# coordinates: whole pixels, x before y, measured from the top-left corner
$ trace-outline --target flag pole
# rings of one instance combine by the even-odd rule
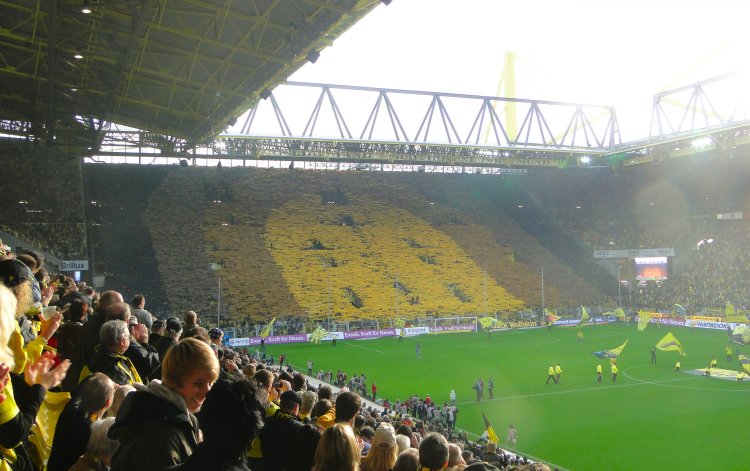
[[[541,293],[542,307],[542,311],[544,314],[545,305],[544,286],[544,277],[543,266],[541,269]]]

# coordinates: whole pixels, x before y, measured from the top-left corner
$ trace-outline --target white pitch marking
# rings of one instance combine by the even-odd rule
[[[347,346],[355,347],[374,352],[383,354],[384,352],[379,350],[373,349],[350,343],[346,342],[348,343],[343,344]]]

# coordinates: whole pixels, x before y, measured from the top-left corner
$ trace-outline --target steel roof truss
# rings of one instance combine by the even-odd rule
[[[484,126],[485,117],[487,117],[489,129],[491,129],[495,137],[495,141],[497,146],[510,145],[510,140],[504,127],[495,109],[492,105],[490,99],[483,99],[478,112],[464,142],[468,144],[472,140],[470,139],[476,128],[476,138],[473,143],[478,146],[481,134],[481,130]],[[505,140],[500,139],[500,132]]]

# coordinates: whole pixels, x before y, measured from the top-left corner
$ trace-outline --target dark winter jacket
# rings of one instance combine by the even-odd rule
[[[219,448],[213,449],[209,446],[205,446],[205,444],[201,444],[189,458],[186,463],[169,469],[169,471],[250,471],[250,469],[243,463],[239,457],[234,456],[226,450]]]
[[[90,373],[101,372],[107,376],[118,385],[133,384],[137,382],[141,382],[141,379],[129,358],[118,354],[98,344],[94,354],[87,364],[88,372]]]
[[[68,402],[61,414],[56,425],[54,438],[47,466],[47,471],[68,471],[84,453],[91,434],[91,420],[82,408],[80,399],[75,399]]]
[[[187,409],[183,398],[154,379],[148,386],[136,385],[137,390],[126,397],[108,434],[111,439],[119,440],[120,444],[113,458],[111,471],[130,471],[137,470],[160,471],[185,462],[197,447],[199,434],[198,421]]]
[[[282,410],[277,410],[274,416],[267,419],[264,426],[260,431],[257,439],[260,440],[260,444],[263,457],[261,461],[263,470],[286,470],[290,464],[289,459],[291,455],[291,450],[295,450],[297,433],[303,425],[301,419],[297,416]]]
[[[134,339],[131,339],[130,345],[123,355],[129,358],[138,372],[143,382],[147,382],[147,378],[151,378],[155,371],[160,368],[159,354],[155,348],[148,345],[142,345]]]

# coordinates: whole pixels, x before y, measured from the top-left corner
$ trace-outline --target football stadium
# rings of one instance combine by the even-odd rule
[[[23,0],[0,4],[0,189],[0,470],[284,470],[307,471],[748,469],[744,415],[750,395],[750,102],[740,61],[703,68],[719,55],[679,38],[673,56],[689,71],[678,78],[652,65],[631,82],[630,95],[599,104],[576,91],[552,96],[533,87],[532,51],[496,32],[506,52],[483,59],[473,72],[458,65],[475,59],[464,41],[491,41],[480,32],[494,6],[478,0],[454,15],[456,42],[467,48],[463,56],[444,43],[451,3],[395,0],[163,1]],[[613,57],[583,62],[562,80],[559,53],[545,79],[585,91],[592,75],[584,62],[603,68]],[[559,10],[559,22],[538,19],[544,45],[573,17]],[[639,80],[662,80],[666,73],[671,85],[634,99]],[[630,114],[633,99],[645,103],[646,114]],[[389,28],[392,34],[376,47],[372,35]],[[431,51],[414,59],[416,45]]]

